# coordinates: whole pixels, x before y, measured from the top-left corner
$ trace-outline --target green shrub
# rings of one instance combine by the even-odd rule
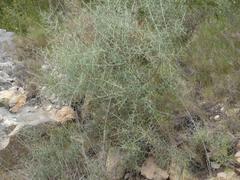
[[[128,0],[124,3],[109,1],[91,8],[90,6],[85,7],[78,16],[67,22],[65,29],[56,34],[50,49],[44,52],[46,59],[49,64],[51,71],[45,74],[45,85],[63,100],[69,103],[79,100],[86,95],[91,98],[91,107],[90,109],[93,121],[93,125],[98,138],[104,146],[119,146],[127,151],[136,157],[136,161],[143,158],[150,146],[156,154],[165,153],[166,155],[161,163],[162,165],[166,165],[170,158],[170,154],[169,150],[161,145],[169,143],[169,135],[172,131],[170,114],[181,105],[177,97],[182,93],[181,83],[182,84],[181,78],[175,64],[175,58],[180,48],[179,44],[176,45],[176,41],[184,32],[182,21],[186,10],[184,5],[171,0],[150,2],[146,0],[136,3],[131,3]]]
[[[95,141],[105,150],[111,146],[118,146],[129,155],[129,168],[137,168],[142,162],[148,153],[155,154],[161,166],[168,166],[173,156],[176,161],[181,161],[183,166],[192,161],[201,162],[206,168],[206,163],[201,158],[207,154],[203,147],[209,148],[218,147],[211,160],[225,165],[230,158],[227,148],[230,144],[230,138],[225,137],[214,143],[214,138],[221,136],[213,130],[211,137],[200,137],[197,127],[194,127],[193,138],[189,138],[189,130],[185,127],[187,132],[176,132],[173,121],[175,113],[185,111],[188,106],[188,100],[184,93],[189,93],[186,87],[194,87],[198,82],[206,91],[210,87],[215,86],[214,90],[226,90],[226,85],[230,81],[223,81],[222,76],[237,74],[234,68],[237,63],[237,50],[238,42],[226,36],[225,31],[236,32],[237,18],[239,16],[234,17],[235,11],[231,14],[229,10],[233,5],[224,1],[215,1],[209,5],[205,0],[193,7],[201,6],[203,13],[213,8],[212,12],[203,17],[194,32],[186,53],[184,53],[182,61],[185,69],[194,73],[185,77],[189,82],[184,81],[182,71],[176,63],[176,58],[184,49],[182,37],[186,36],[185,16],[195,16],[195,11],[189,10],[189,4],[172,0],[162,1],[153,0],[150,4],[149,0],[142,0],[138,2],[127,1],[105,1],[93,6],[88,4],[82,5],[82,10],[64,22],[64,27],[53,34],[53,38],[49,48],[42,52],[50,69],[44,73],[43,82],[50,93],[54,93],[67,103],[73,105],[85,98],[85,101],[90,101],[88,108],[91,116],[83,126],[88,135],[94,137]],[[173,142],[178,133],[184,134],[187,138],[187,142],[182,144],[183,148],[176,148]],[[196,153],[195,149],[200,145],[203,151]],[[207,131],[203,121],[202,129]],[[224,88],[217,88],[224,84]],[[196,104],[195,100],[189,104]],[[228,18],[233,18],[231,23]]]

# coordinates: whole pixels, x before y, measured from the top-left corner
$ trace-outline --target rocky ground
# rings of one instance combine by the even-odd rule
[[[15,46],[13,40],[14,34],[10,32],[6,32],[5,30],[0,30],[0,75],[1,73],[0,86],[1,89],[0,94],[0,100],[1,104],[0,111],[1,116],[0,119],[0,150],[5,148],[8,144],[10,140],[10,137],[16,134],[16,132],[26,125],[35,125],[46,122],[52,120],[45,112],[40,109],[27,105],[27,95],[23,88],[16,85],[18,80],[14,73],[17,66],[17,62],[15,60]],[[12,131],[8,131],[11,126]]]
[[[19,71],[16,70],[24,65],[17,61],[14,40],[14,33],[10,32],[0,29],[0,169],[5,167],[7,161],[12,161],[12,157],[7,156],[6,149],[11,152],[13,147],[15,152],[20,151],[21,154],[21,147],[19,150],[17,143],[14,139],[14,136],[23,128],[27,126],[36,126],[43,123],[60,121],[62,122],[74,118],[74,112],[71,108],[66,106],[58,109],[54,108],[52,104],[47,104],[44,106],[35,105],[29,102],[32,100],[27,98],[28,92],[24,90],[24,87],[19,86],[18,80]]]

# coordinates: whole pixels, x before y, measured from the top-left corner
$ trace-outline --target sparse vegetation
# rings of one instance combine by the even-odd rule
[[[81,144],[71,141],[75,141],[71,139],[78,131],[78,127],[71,125],[63,127],[51,127],[44,126],[41,128],[28,129],[21,134],[21,138],[24,139],[24,143],[31,149],[32,158],[29,158],[29,162],[25,165],[31,169],[31,179],[74,179],[74,177],[81,177],[84,169],[84,161],[82,161],[81,148]],[[38,167],[37,169],[32,167]]]
[[[237,72],[236,67],[239,60],[238,55],[239,57],[239,40],[236,36],[236,32],[240,25],[237,21],[239,14],[233,14],[229,17],[222,17],[216,18],[212,17],[205,22],[200,25],[198,30],[193,37],[192,41],[189,45],[189,49],[186,57],[184,61],[188,66],[194,70],[194,78],[190,78],[196,83],[200,83],[204,91],[203,95],[208,97],[211,96],[220,99],[218,98],[224,97],[232,91],[236,99],[238,97],[237,92],[238,80],[233,80],[238,77],[236,75]],[[230,75],[231,79],[227,80]]]

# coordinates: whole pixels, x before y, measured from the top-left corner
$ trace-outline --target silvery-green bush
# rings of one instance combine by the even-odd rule
[[[177,97],[182,95],[182,81],[175,63],[175,57],[181,50],[180,38],[184,33],[183,21],[186,11],[185,4],[172,0],[161,1],[157,0],[152,1],[144,0],[140,1],[106,1],[92,7],[88,4],[80,11],[78,15],[65,22],[66,26],[54,35],[53,43],[49,49],[43,52],[51,69],[46,73],[44,82],[50,91],[55,93],[64,101],[69,103],[80,100],[84,96],[90,97],[91,101],[91,106],[90,110],[93,121],[94,132],[104,145],[118,145],[135,156],[145,153],[145,148],[151,147],[157,153],[166,153],[166,160],[169,156],[168,148],[160,146],[167,143],[169,134],[164,131],[171,131],[171,113],[180,103]]]

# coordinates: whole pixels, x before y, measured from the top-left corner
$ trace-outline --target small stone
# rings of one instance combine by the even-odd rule
[[[124,180],[128,180],[131,176],[131,174],[130,173],[126,173],[124,177]]]
[[[240,151],[238,151],[235,155],[236,158],[240,158]]]
[[[27,97],[25,92],[22,88],[14,87],[7,90],[1,91],[0,94],[0,104],[5,105],[3,106],[8,106],[10,108],[10,112],[14,112],[15,113],[19,111],[26,103]]]
[[[214,169],[219,169],[220,168],[220,164],[219,164],[215,162],[211,162],[211,167]]]
[[[160,168],[158,166],[155,162],[155,158],[151,156],[150,156],[144,163],[141,168],[141,175],[142,175],[148,179],[151,180],[165,180],[169,178],[169,173],[168,175],[167,171],[163,170]]]
[[[9,103],[9,107],[11,107],[10,110],[10,112],[16,113],[17,112],[26,104],[27,96],[24,94],[22,94],[11,98]]]
[[[50,68],[50,66],[45,64],[43,65],[42,66],[42,70],[44,71],[48,71]]]
[[[65,106],[63,107],[59,110],[56,112],[56,120],[61,123],[66,123],[64,122],[70,121],[76,118],[76,114],[74,110],[70,107],[69,106]]]
[[[227,180],[227,174],[225,172],[221,172],[217,174],[217,178],[220,180]]]
[[[52,109],[52,105],[48,105],[46,108],[46,111],[50,111]]]
[[[40,89],[43,91],[44,91],[48,88],[45,86],[44,86]]]
[[[240,162],[240,151],[238,151],[235,155],[236,160],[239,164]]]
[[[14,94],[14,90],[3,90],[5,91],[1,91],[0,94],[0,103],[5,106],[8,106],[9,102],[11,98]]]
[[[236,158],[236,160],[239,164],[240,162],[240,158]]]
[[[214,120],[219,120],[220,116],[221,115],[216,115],[215,117],[214,115]]]

